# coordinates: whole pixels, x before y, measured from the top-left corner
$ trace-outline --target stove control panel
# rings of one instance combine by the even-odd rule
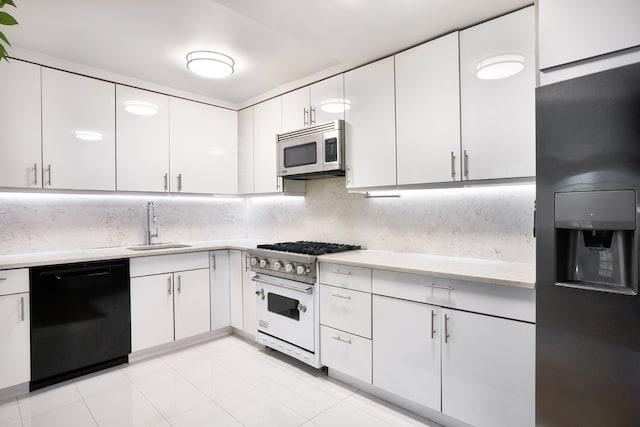
[[[315,284],[316,270],[316,262],[306,262],[286,260],[268,256],[252,255],[250,259],[251,270],[256,272],[308,283]]]

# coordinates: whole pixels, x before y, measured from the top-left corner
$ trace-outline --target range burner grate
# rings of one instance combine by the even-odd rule
[[[298,241],[294,242],[286,242],[271,244],[263,244],[257,245],[257,248],[262,249],[274,250],[288,252],[317,256],[318,255],[328,254],[361,249],[361,246],[357,245],[304,241]]]

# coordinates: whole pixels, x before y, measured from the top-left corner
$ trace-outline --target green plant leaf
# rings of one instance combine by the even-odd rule
[[[6,37],[1,31],[0,34],[0,40],[3,40],[10,48],[11,46],[11,45],[9,41]]]
[[[12,17],[12,16],[5,12],[0,12],[0,24],[7,25],[15,25],[19,23]]]
[[[2,44],[0,44],[0,59],[5,59],[8,63],[8,59],[7,56],[8,56],[7,52]]]
[[[0,8],[2,7],[6,4],[8,4],[14,7],[16,7],[15,3],[11,0],[0,0]]]

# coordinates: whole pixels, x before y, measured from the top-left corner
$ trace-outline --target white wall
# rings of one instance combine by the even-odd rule
[[[343,178],[307,181],[307,197],[257,197],[245,199],[234,199],[169,197],[0,193],[0,254],[140,244],[144,242],[147,200],[153,199],[156,204],[161,242],[209,240],[250,237],[281,241],[288,240],[313,240],[360,244],[366,248],[529,262],[535,261],[535,240],[532,236],[535,187],[531,185],[429,190],[402,194],[401,198],[367,199],[360,195],[347,193]]]

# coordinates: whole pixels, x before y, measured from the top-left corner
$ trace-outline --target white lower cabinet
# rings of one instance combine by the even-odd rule
[[[255,273],[251,272],[248,255],[246,251],[230,250],[230,290],[231,312],[231,326],[255,337],[257,331],[256,300],[256,288],[255,283],[251,280]]]
[[[30,330],[29,269],[17,269],[0,271],[0,389],[30,382]]]
[[[357,335],[323,325],[320,325],[321,363],[331,369],[335,369],[361,381],[371,384],[372,380],[372,341]]]
[[[230,291],[230,251],[226,250],[210,251],[210,272],[211,294],[211,331],[230,326],[231,322]]]
[[[441,344],[440,307],[415,302],[375,295],[373,299],[373,385],[420,404],[436,410],[441,410]]]
[[[208,268],[174,273],[174,308],[175,338],[176,340],[193,336],[210,331],[210,296],[209,273]]]
[[[132,278],[130,284],[131,288],[131,328],[132,352],[168,343],[174,340],[174,327],[173,322],[174,318],[173,295],[173,273]]]

